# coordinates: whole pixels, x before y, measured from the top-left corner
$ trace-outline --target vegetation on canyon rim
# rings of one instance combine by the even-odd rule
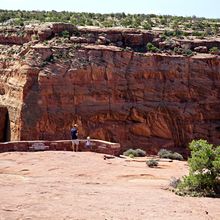
[[[4,24],[22,25],[35,22],[66,22],[70,23],[74,25],[83,26],[113,27],[118,26],[129,28],[140,28],[148,30],[156,28],[168,29],[164,32],[164,36],[175,36],[180,37],[184,35],[188,35],[192,34],[193,36],[202,37],[214,35],[218,34],[220,25],[220,19],[213,19],[199,18],[195,16],[189,17],[177,16],[163,15],[147,14],[149,15],[141,14],[136,14],[114,13],[109,14],[91,13],[81,13],[62,11],[63,12],[51,11],[33,11],[15,10],[17,11],[9,10],[0,10],[0,23]]]
[[[191,151],[191,156],[188,160],[189,168],[189,176],[184,176],[182,180],[177,184],[177,188],[176,193],[179,195],[202,196],[214,196],[220,193],[220,146],[216,147],[209,143],[205,140],[196,140],[198,141],[193,140],[190,144],[189,147]]]
[[[147,30],[155,34],[155,37],[153,41],[137,47],[121,46],[122,49],[126,51],[133,51],[141,53],[143,52],[158,53],[165,53],[171,55],[182,55],[188,57],[195,55],[198,53],[207,53],[215,55],[220,55],[220,49],[217,43],[208,46],[205,42],[200,44],[199,46],[192,47],[188,41],[192,41],[196,39],[202,39],[205,41],[209,39],[213,40],[220,36],[220,19],[211,19],[201,18],[194,16],[190,17],[163,15],[147,14],[149,15],[141,14],[137,14],[113,13],[109,14],[91,13],[81,13],[62,11],[63,12],[49,11],[44,11],[0,10],[0,30],[4,33],[6,37],[10,37],[13,34],[9,27],[19,28],[16,32],[17,36],[24,37],[26,34],[24,29],[26,25],[36,25],[47,22],[63,22],[71,24],[75,26],[86,26],[109,27],[119,27],[141,29]],[[57,39],[57,44],[67,44],[71,42],[70,40],[71,36],[89,38],[89,36],[79,36],[79,32],[70,33],[66,30],[59,34],[59,39]],[[35,33],[31,40],[39,40],[39,36]],[[42,43],[46,46],[51,44],[46,40]],[[95,42],[95,44],[100,44],[100,39]],[[114,44],[107,42],[107,45],[114,45]],[[78,43],[77,47],[81,45]]]

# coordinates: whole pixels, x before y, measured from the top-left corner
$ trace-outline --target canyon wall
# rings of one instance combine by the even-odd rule
[[[1,140],[7,141],[12,140],[20,140],[20,128],[22,119],[20,114],[22,108],[25,104],[23,101],[23,88],[26,82],[26,76],[23,71],[22,63],[18,62],[14,62],[10,64],[5,62],[1,62],[0,65],[0,106],[1,120],[0,118],[1,124]]]
[[[163,147],[181,150],[185,150],[189,142],[193,139],[203,138],[215,144],[220,144],[220,61],[219,56],[204,54],[198,54],[192,57],[186,57],[178,55],[143,53],[121,47],[117,44],[133,47],[139,47],[153,40],[152,33],[126,32],[120,35],[122,30],[106,32],[102,39],[104,30],[101,30],[102,36],[98,36],[99,43],[90,42],[91,34],[97,40],[97,30],[90,30],[89,38],[74,36],[66,43],[54,44],[54,37],[43,45],[41,41],[24,44],[21,48],[14,61],[2,62],[0,70],[0,105],[5,106],[8,110],[10,125],[10,140],[48,140],[69,139],[71,125],[76,122],[79,126],[79,135],[81,139],[89,135],[93,138],[120,143],[123,149],[134,148],[141,148],[146,150],[150,153],[155,153]],[[109,39],[113,32],[115,39],[112,45],[105,39]],[[83,28],[79,30],[81,35],[87,31]]]

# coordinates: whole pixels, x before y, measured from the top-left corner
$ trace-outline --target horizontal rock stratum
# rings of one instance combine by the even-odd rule
[[[203,138],[214,144],[220,144],[220,59],[218,55],[199,53],[191,57],[161,53],[147,53],[144,49],[147,43],[152,42],[158,37],[156,33],[138,30],[114,28],[108,29],[81,27],[76,28],[69,24],[63,24],[59,23],[25,27],[21,29],[9,29],[0,33],[0,44],[1,50],[0,61],[0,110],[3,123],[0,127],[4,133],[0,141],[19,140],[46,140],[69,139],[71,123],[78,123],[80,137],[84,138],[89,135],[93,138],[120,143],[123,149],[132,148],[142,148],[153,154],[163,147],[184,150],[192,139]],[[220,41],[213,41],[218,47]],[[8,112],[4,113],[6,107]]]

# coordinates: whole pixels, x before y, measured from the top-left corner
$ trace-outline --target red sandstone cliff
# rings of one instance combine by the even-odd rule
[[[107,140],[120,143],[123,148],[136,147],[143,148],[150,152],[155,152],[163,146],[185,148],[190,140],[197,138],[204,138],[216,144],[220,144],[220,61],[219,56],[201,54],[191,57],[173,55],[142,53],[132,50],[122,49],[127,46],[136,48],[145,45],[154,39],[153,33],[132,30],[110,29],[87,29],[83,28],[76,30],[68,26],[68,30],[73,35],[69,40],[61,39],[55,35],[66,28],[58,24],[49,30],[40,32],[43,39],[49,39],[45,42],[40,41],[31,41],[21,46],[14,46],[13,60],[5,60],[1,62],[0,73],[0,104],[8,108],[12,140],[25,140],[42,139],[46,140],[63,139],[69,139],[69,130],[73,121],[79,124],[80,136],[85,137],[89,135],[94,138]],[[6,46],[2,47],[5,51],[9,51]]]

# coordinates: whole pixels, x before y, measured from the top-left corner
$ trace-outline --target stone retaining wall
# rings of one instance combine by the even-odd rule
[[[45,150],[70,151],[72,150],[71,146],[72,144],[71,140],[60,140],[58,141],[20,141],[6,142],[0,143],[0,152],[19,151],[43,151]],[[86,140],[80,139],[79,142],[79,151],[90,151],[100,153],[115,155],[115,156],[119,155],[121,149],[120,144],[116,143],[113,143],[100,140],[91,139],[90,144],[91,142],[91,147],[89,148],[85,146]]]

